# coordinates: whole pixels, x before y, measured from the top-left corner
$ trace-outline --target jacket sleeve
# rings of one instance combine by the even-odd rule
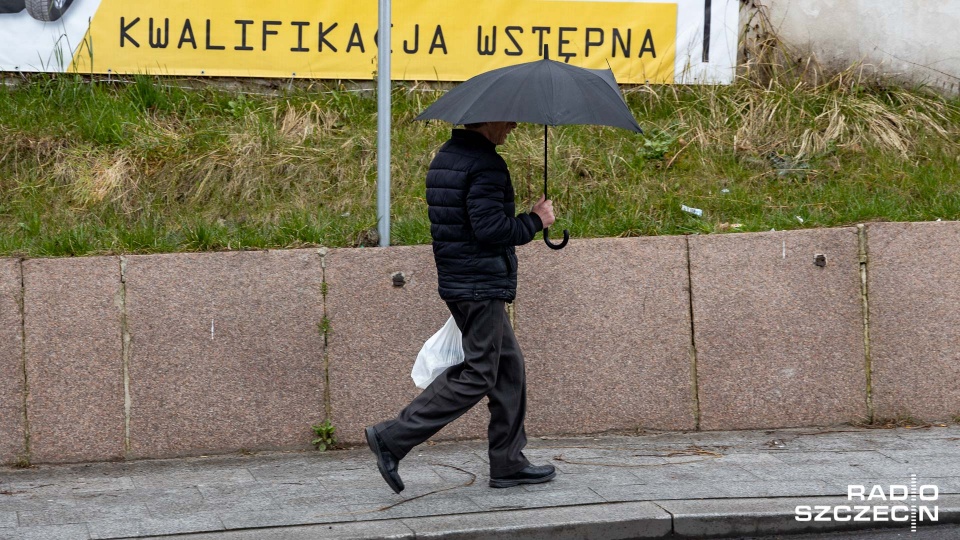
[[[517,246],[530,242],[538,231],[542,229],[542,222],[538,215],[522,213],[514,217],[506,214],[504,203],[504,196],[507,190],[508,174],[497,169],[486,169],[474,173],[467,196],[467,212],[475,235],[481,243],[494,245]]]

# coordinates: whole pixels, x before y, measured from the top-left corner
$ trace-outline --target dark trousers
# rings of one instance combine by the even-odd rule
[[[490,473],[493,477],[508,476],[526,467],[529,463],[521,452],[527,441],[524,429],[526,398],[525,372],[523,357],[506,313],[504,302],[499,300],[451,302],[447,304],[461,332],[465,359],[463,363],[449,368],[438,377],[394,419],[380,423],[374,427],[386,445],[399,460],[413,448],[428,439],[449,423],[457,419],[486,396],[489,400],[490,421],[488,429]]]

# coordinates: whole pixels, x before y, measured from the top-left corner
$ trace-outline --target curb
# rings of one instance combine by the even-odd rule
[[[844,497],[796,497],[741,499],[718,499],[658,501],[658,505],[673,517],[672,535],[679,538],[720,538],[782,534],[837,532],[847,532],[886,528],[900,528],[910,532],[911,525],[909,521],[850,520],[797,521],[795,510],[800,505],[833,507],[844,506],[876,507],[898,505],[910,506],[910,501],[852,501]],[[938,506],[937,524],[960,523],[960,495],[942,495],[932,506]],[[932,526],[931,521],[917,523],[919,527]],[[813,511],[813,517],[817,516],[819,512]],[[878,509],[880,514],[889,514]],[[841,512],[841,517],[845,516],[847,512]]]
[[[852,502],[843,497],[805,497],[801,498],[705,499],[628,502],[515,510],[356,522],[211,532],[176,536],[184,540],[281,540],[334,539],[410,540],[423,538],[461,540],[504,538],[527,540],[603,539],[616,540],[647,538],[722,538],[827,532],[859,531],[883,528],[902,528],[909,532],[911,522],[850,521],[796,521],[794,509],[797,505],[818,506],[886,506],[891,501]],[[938,507],[936,525],[960,523],[960,495],[945,495],[929,505]],[[932,522],[920,523],[920,527],[934,526]]]

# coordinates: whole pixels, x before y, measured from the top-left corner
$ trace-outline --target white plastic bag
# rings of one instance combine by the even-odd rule
[[[417,387],[423,389],[427,388],[437,376],[449,367],[464,362],[464,356],[462,345],[462,335],[452,315],[440,330],[428,339],[418,354],[412,370],[411,375]]]

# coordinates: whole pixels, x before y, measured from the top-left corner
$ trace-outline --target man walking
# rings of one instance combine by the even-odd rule
[[[367,442],[376,456],[383,479],[397,494],[405,488],[398,472],[399,462],[407,453],[478,403],[485,395],[489,400],[490,422],[488,430],[491,487],[501,488],[549,481],[556,475],[553,465],[533,466],[521,453],[527,442],[524,427],[526,389],[523,357],[505,310],[505,303],[515,300],[517,281],[517,260],[514,247],[531,241],[537,232],[555,222],[551,201],[541,197],[530,213],[515,214],[515,195],[506,163],[495,150],[518,125],[514,122],[487,122],[453,130],[452,137],[441,147],[429,168],[426,180],[433,249],[438,272],[439,292],[461,331],[465,362],[447,369],[395,418],[365,429]]]

